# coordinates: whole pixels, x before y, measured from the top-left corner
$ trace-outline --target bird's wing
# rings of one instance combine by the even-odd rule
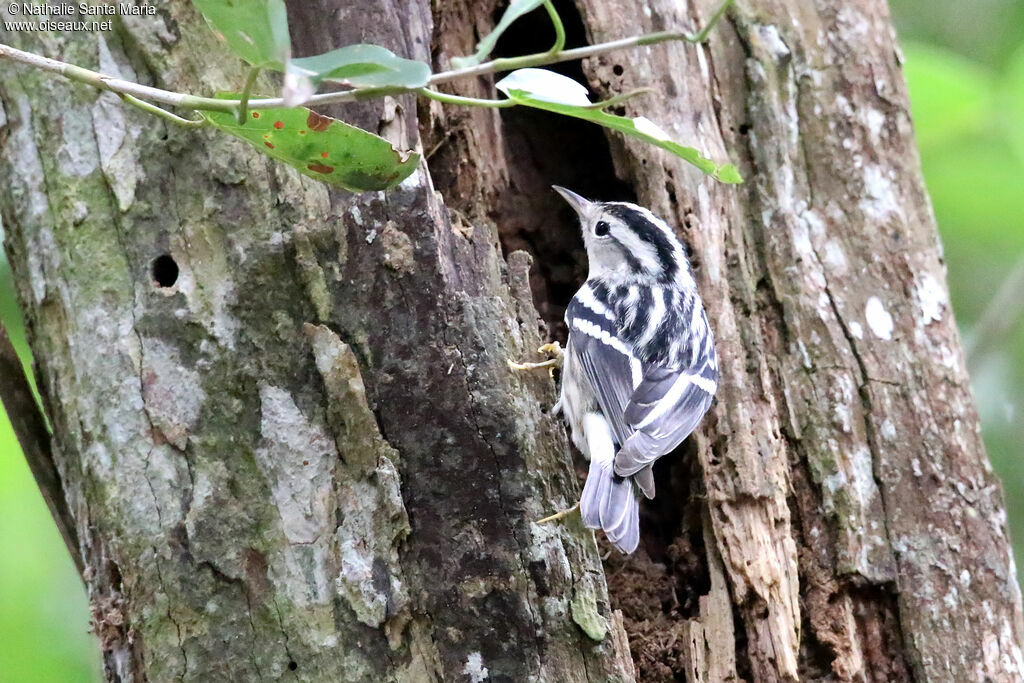
[[[649,497],[653,496],[653,482],[646,469],[657,459],[677,447],[695,428],[709,408],[717,386],[717,362],[710,336],[689,346],[691,362],[682,368],[640,361],[630,344],[622,336],[615,314],[594,297],[586,285],[570,303],[565,316],[572,339],[571,350],[594,391],[599,407],[610,425],[619,450],[615,457],[615,472],[620,476],[639,475],[637,481]],[[704,332],[710,334],[705,319]]]
[[[695,359],[695,363],[687,367],[677,368],[647,366],[642,380],[625,409],[624,419],[631,434],[623,443],[615,457],[615,471],[621,476],[631,475],[650,465],[658,458],[676,448],[695,428],[710,407],[717,386],[718,372],[713,348],[709,343],[706,353]]]
[[[570,329],[570,339],[567,350],[581,369],[592,390],[603,417],[609,426],[616,449],[628,440],[633,432],[625,420],[626,409],[636,388],[642,381],[643,365],[617,335],[618,331],[614,323],[588,309],[581,310],[575,299],[567,311],[566,319]],[[600,500],[623,502],[625,492],[630,492],[627,499],[632,499],[631,487],[615,489],[614,460],[603,464],[609,471],[603,488],[589,491]],[[635,549],[637,541],[636,515],[635,510],[631,517],[627,516],[622,520],[632,519],[632,545],[622,543],[615,534],[623,531],[617,527],[604,527],[615,544],[628,553]],[[633,479],[648,499],[653,498],[655,493],[653,476],[648,468],[640,471]],[[596,486],[595,457],[591,454],[591,474],[587,479],[588,487]],[[599,510],[594,504],[581,499],[581,509]],[[598,522],[585,518],[584,522],[593,527]],[[618,492],[614,497],[610,493],[613,489]],[[589,490],[585,488],[584,499]]]
[[[627,425],[625,413],[636,388],[641,383],[643,376],[643,364],[633,354],[628,344],[619,337],[619,331],[614,318],[600,303],[578,294],[570,303],[565,316],[571,339],[569,347],[593,390],[602,413],[608,421],[617,445],[623,444],[630,436],[633,430]]]

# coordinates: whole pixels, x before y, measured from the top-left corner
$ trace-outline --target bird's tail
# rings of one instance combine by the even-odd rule
[[[631,477],[621,477],[614,473],[613,459],[603,460],[592,457],[588,474],[580,502],[581,515],[584,523],[588,528],[602,528],[611,543],[622,552],[628,554],[634,552],[639,542],[639,504]]]

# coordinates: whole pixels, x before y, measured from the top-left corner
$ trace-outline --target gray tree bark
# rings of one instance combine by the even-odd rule
[[[748,182],[739,189],[715,184],[660,151],[541,114],[443,108],[404,97],[345,107],[335,114],[429,155],[416,174],[394,191],[355,196],[330,190],[213,132],[174,129],[84,87],[6,64],[1,65],[0,208],[53,434],[52,452],[75,531],[110,680],[674,680],[1020,680],[1022,613],[999,488],[986,461],[945,284],[941,253],[915,150],[898,52],[885,4],[877,0],[777,0],[738,3],[707,46],[662,45],[590,61],[583,72],[602,95],[651,84],[664,94],[626,107],[741,168]],[[532,521],[575,500],[577,483],[547,377],[510,374],[504,359],[526,357],[542,340],[531,294],[552,330],[580,272],[579,236],[546,187],[553,180],[591,194],[631,196],[675,224],[689,246],[718,340],[724,378],[715,408],[690,447],[658,471],[660,496],[645,512],[644,552],[627,562],[609,557],[610,597],[594,537],[577,524],[537,525]],[[134,80],[192,93],[237,87],[244,74],[187,3],[157,2],[158,16],[120,18],[113,33],[4,35],[4,42]],[[494,2],[351,3],[325,0],[290,7],[293,36],[302,54],[364,41],[443,66],[493,25]],[[702,22],[710,3],[581,0],[559,6],[576,31],[595,41]],[[452,84],[459,94],[490,94],[488,80]],[[531,40],[527,24],[504,43],[514,50]]]

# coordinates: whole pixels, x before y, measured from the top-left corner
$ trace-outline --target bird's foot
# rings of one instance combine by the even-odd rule
[[[579,509],[580,504],[578,501],[575,505],[568,509],[560,511],[554,514],[537,521],[536,524],[542,524],[558,520],[568,516],[575,512]]]
[[[550,373],[556,368],[561,368],[562,362],[563,352],[558,342],[551,342],[538,348],[538,353],[548,354],[552,357],[545,361],[539,362],[518,363],[510,360],[507,361],[509,367],[515,370],[521,371],[541,369],[548,369]]]

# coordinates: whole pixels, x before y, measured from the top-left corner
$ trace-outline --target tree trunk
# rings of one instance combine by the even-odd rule
[[[54,438],[52,451],[76,532],[110,680],[633,680],[1018,680],[1023,674],[1021,609],[999,488],[987,463],[946,290],[940,246],[919,171],[898,54],[883,1],[778,0],[738,3],[706,46],[662,45],[584,63],[585,76],[601,95],[652,85],[661,93],[626,107],[744,170],[744,186],[721,186],[653,148],[538,112],[449,108],[401,97],[339,108],[341,118],[430,153],[418,172],[394,191],[353,196],[328,189],[212,131],[181,130],[121,106],[115,97],[11,65],[0,64],[2,217]],[[554,389],[547,377],[511,374],[504,359],[527,357],[541,341],[537,309],[553,334],[583,265],[578,231],[547,186],[555,181],[597,198],[633,198],[673,222],[688,245],[716,334],[723,378],[716,405],[695,439],[656,471],[660,496],[644,510],[642,551],[635,558],[608,557],[610,597],[594,537],[576,523],[536,525],[533,520],[574,502],[578,489],[562,428],[550,414]],[[245,75],[187,3],[157,2],[157,16],[121,18],[114,32],[4,35],[4,42],[134,80],[192,93],[236,88]],[[292,37],[303,55],[354,42],[373,42],[442,67],[493,25],[495,2],[321,2],[291,6]],[[583,0],[557,3],[572,37],[594,41],[701,23],[712,7],[660,0]],[[546,49],[549,38],[539,11],[511,31],[498,50]],[[482,78],[451,85],[458,94],[489,94]]]

